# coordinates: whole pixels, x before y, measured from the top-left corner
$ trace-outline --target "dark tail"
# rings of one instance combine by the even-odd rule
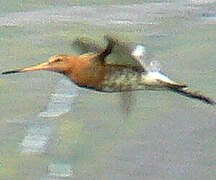
[[[208,97],[197,91],[192,91],[187,88],[170,88],[171,90],[172,91],[182,95],[186,96],[190,98],[197,99],[204,102],[205,103],[212,105],[216,105],[216,103],[212,98]]]

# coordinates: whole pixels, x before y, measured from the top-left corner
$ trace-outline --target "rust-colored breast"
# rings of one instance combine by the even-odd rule
[[[71,70],[70,72],[66,74],[71,80],[79,86],[84,87],[90,88],[101,91],[111,92],[115,92],[133,90],[140,89],[144,86],[140,84],[142,73],[135,67],[126,66],[122,65],[113,65],[100,62],[97,58],[97,54],[86,54],[80,56],[75,59],[74,58],[73,66],[71,66]]]
[[[96,59],[96,55],[94,54],[87,54],[85,55],[79,56],[74,64],[71,71],[68,75],[71,80],[78,85],[86,87],[100,90],[101,88],[101,83],[104,79],[105,75],[105,66]]]

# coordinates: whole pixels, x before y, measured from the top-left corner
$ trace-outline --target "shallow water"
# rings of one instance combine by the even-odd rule
[[[132,111],[128,116],[122,111],[119,93],[111,94],[100,93],[78,88],[60,75],[48,72],[35,72],[23,74],[1,76],[0,84],[0,179],[24,179],[41,180],[64,179],[166,179],[215,179],[216,174],[215,143],[216,112],[214,107],[168,92],[154,92],[148,91],[135,93],[136,97]],[[112,3],[93,1],[95,3],[79,1],[57,1],[30,3],[23,1],[23,5],[2,1],[0,20],[0,65],[1,71],[27,66],[45,61],[51,56],[58,54],[73,54],[78,52],[71,47],[72,40],[81,35],[100,40],[108,32],[117,32],[123,37],[127,37],[128,42],[144,44],[149,57],[146,61],[148,65],[153,59],[160,62],[162,71],[175,80],[189,84],[192,89],[199,90],[214,98],[216,85],[215,42],[216,14],[214,1],[200,1],[192,4],[188,1],[157,2],[149,1],[142,2],[138,1],[128,1]]]

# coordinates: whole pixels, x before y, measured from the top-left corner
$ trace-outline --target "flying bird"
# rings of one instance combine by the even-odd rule
[[[122,42],[115,37],[107,35],[105,37],[107,44],[106,48],[101,48],[89,41],[85,41],[81,39],[77,39],[74,43],[75,44],[84,50],[88,49],[90,52],[76,56],[68,55],[60,55],[52,56],[47,62],[37,65],[25,68],[2,72],[3,75],[9,74],[43,70],[56,72],[66,76],[79,87],[91,89],[102,92],[130,92],[138,90],[168,90],[191,98],[196,99],[208,104],[215,105],[216,103],[213,99],[199,92],[188,89],[187,85],[176,82],[172,80],[166,75],[159,71],[151,70],[147,69],[142,59],[135,55],[138,53],[136,51],[131,52],[131,50],[126,43]],[[113,55],[115,56],[116,61],[109,61]],[[138,52],[141,47],[138,47]]]

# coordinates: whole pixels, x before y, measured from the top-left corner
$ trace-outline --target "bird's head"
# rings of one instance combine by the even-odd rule
[[[17,73],[24,72],[37,71],[41,70],[52,71],[65,74],[70,73],[73,67],[74,61],[76,58],[71,56],[65,55],[58,55],[50,57],[48,61],[47,62],[32,66],[26,68],[13,70],[9,71],[2,72],[2,74],[6,74]]]

